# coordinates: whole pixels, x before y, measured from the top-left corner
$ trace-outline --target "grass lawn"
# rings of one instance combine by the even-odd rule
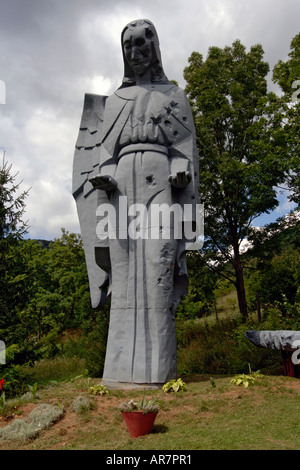
[[[46,403],[63,407],[65,411],[63,418],[47,430],[41,432],[36,439],[23,443],[13,441],[0,442],[0,450],[12,449],[41,450],[203,450],[297,450],[300,442],[300,423],[299,416],[300,394],[300,380],[281,376],[265,376],[257,380],[247,388],[230,383],[231,376],[214,376],[212,381],[209,376],[199,375],[188,377],[182,377],[187,386],[187,391],[176,393],[165,393],[161,390],[141,391],[111,391],[105,396],[94,396],[89,393],[89,387],[101,380],[78,377],[73,380],[52,382],[41,386],[38,390],[39,400],[24,404],[14,405],[14,417],[9,420],[0,417],[0,427],[8,426],[14,419],[24,419],[34,407],[41,403]],[[131,438],[118,408],[119,404],[125,400],[142,398],[145,396],[157,399],[161,406],[152,433],[136,439]],[[82,412],[74,411],[72,403],[79,396],[89,398],[91,407]]]

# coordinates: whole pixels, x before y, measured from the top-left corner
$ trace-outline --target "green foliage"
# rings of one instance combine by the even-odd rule
[[[106,347],[108,331],[109,320],[107,316],[103,314],[99,314],[97,321],[92,332],[89,333],[86,339],[86,350],[85,355],[86,365],[88,372],[91,377],[102,377],[104,366]]]
[[[187,265],[189,276],[189,287],[188,294],[181,300],[176,313],[178,318],[183,318],[190,319],[199,318],[206,315],[212,311],[212,307],[215,300],[215,294],[214,290],[216,286],[217,280],[217,275],[207,267],[200,252],[192,251],[187,253]]]
[[[6,346],[18,345],[18,350],[14,357],[14,366],[31,363],[41,358],[51,358],[63,353],[63,346],[59,339],[62,332],[71,327],[87,325],[91,330],[96,314],[91,307],[89,295],[89,288],[81,237],[62,230],[62,237],[49,244],[49,248],[43,248],[37,241],[27,240],[18,240],[14,244],[10,244],[6,255],[10,261],[10,268],[6,273],[6,282],[11,290],[10,298],[14,300],[8,303],[4,313],[0,318],[0,338],[5,340]],[[18,374],[18,368],[14,368],[14,374]]]
[[[6,395],[8,398],[21,395],[26,392],[27,388],[26,384],[29,378],[27,374],[21,365],[10,364],[8,367],[8,364],[2,372],[1,370],[1,377],[5,380],[6,388]]]
[[[178,345],[177,358],[177,365],[178,373],[182,376],[194,374],[227,374],[248,373],[250,362],[252,369],[267,371],[277,374],[283,373],[281,357],[278,351],[265,348],[259,348],[249,341],[245,336],[245,330],[260,330],[267,329],[270,325],[268,315],[264,321],[260,323],[251,319],[244,323],[237,317],[229,319],[223,319],[218,322],[204,323],[197,320],[191,321],[181,321],[177,323],[177,341]],[[287,329],[288,322],[283,319],[280,324],[280,329]]]
[[[5,392],[3,391],[0,396],[0,412],[3,417],[5,415],[6,407],[6,403]]]
[[[33,384],[37,382],[41,387],[48,384],[55,385],[63,381],[70,382],[79,376],[86,376],[85,360],[77,357],[68,358],[59,356],[51,359],[41,359],[35,362],[33,366],[25,365],[21,367],[26,375],[26,383]]]
[[[1,252],[4,245],[3,241],[7,240],[10,242],[14,239],[20,239],[27,231],[27,223],[22,221],[25,208],[25,199],[27,196],[29,191],[23,191],[21,194],[17,195],[19,191],[21,183],[17,183],[15,182],[17,174],[13,175],[11,172],[12,168],[5,159],[5,155],[4,153],[2,164],[0,168],[0,242]]]
[[[299,140],[300,128],[299,115],[300,107],[299,92],[296,92],[295,87],[299,90],[298,82],[300,79],[300,32],[293,39],[290,45],[290,51],[288,60],[284,63],[281,59],[275,66],[273,72],[273,81],[279,85],[284,94],[281,99],[281,103],[282,111],[285,115],[285,122],[284,129],[286,144],[286,151],[289,157],[289,167],[287,183],[291,191],[289,199],[299,204],[300,202],[300,161],[299,157],[300,151],[300,145]],[[294,100],[294,92],[298,96]]]
[[[289,249],[279,254],[274,256],[270,261],[262,266],[257,266],[257,270],[251,273],[248,279],[249,289],[249,296],[252,296],[252,303],[254,301],[255,294],[259,293],[260,301],[266,305],[274,305],[286,300],[291,304],[295,303],[297,294],[299,287],[300,255],[298,251]],[[251,266],[255,266],[254,262]]]
[[[136,401],[131,400],[128,402],[121,403],[119,406],[119,409],[124,412],[131,412],[140,411],[144,414],[151,413],[156,413],[159,411],[160,407],[158,403],[155,399],[152,399],[148,400],[145,396],[144,398]]]
[[[99,385],[96,385],[89,387],[89,393],[91,393],[93,395],[98,395],[102,396],[110,394],[109,393],[109,392],[105,386],[101,385],[97,384]]]
[[[263,48],[259,45],[252,46],[248,53],[240,41],[235,41],[232,46],[221,49],[217,47],[210,47],[206,60],[197,52],[193,52],[184,73],[187,84],[186,90],[189,97],[194,115],[200,159],[199,190],[201,199],[205,201],[205,252],[207,264],[217,272],[227,276],[234,284],[237,290],[240,311],[245,321],[247,312],[243,275],[243,267],[240,250],[241,243],[248,235],[250,226],[254,218],[267,211],[274,209],[278,204],[275,186],[284,181],[287,167],[284,134],[282,126],[283,114],[280,107],[280,100],[273,94],[267,92],[267,77],[269,66],[263,59]],[[230,262],[235,271],[224,274],[224,266]]]
[[[19,194],[20,188],[20,183],[15,182],[17,175],[12,174],[12,164],[10,166],[3,155],[3,161],[0,167],[0,283],[1,287],[0,294],[0,334],[1,332],[1,327],[7,323],[10,324],[10,310],[19,304],[21,297],[15,286],[23,283],[24,279],[24,274],[22,270],[14,271],[17,261],[11,254],[11,249],[22,237],[27,231],[27,223],[22,220],[25,208],[25,200],[29,191],[24,191]],[[11,271],[15,272],[12,280]]]
[[[16,363],[16,359],[21,349],[21,347],[15,344],[14,344],[6,348],[6,364],[1,366],[1,377],[5,382],[5,387],[6,397],[9,398],[23,394],[27,391],[27,385],[29,378],[29,376],[21,365]]]
[[[261,329],[272,330],[277,330],[284,329],[298,331],[300,328],[300,303],[296,303],[293,305],[289,304],[286,300],[282,302],[277,302],[274,307],[269,307],[266,311],[264,315]]]
[[[186,391],[186,384],[181,380],[183,379],[179,378],[177,379],[173,379],[166,383],[162,386],[162,389],[165,393],[174,392]]]
[[[212,388],[216,388],[216,386],[215,381],[213,377],[210,377],[210,381]]]
[[[269,225],[260,230],[253,230],[250,239],[253,247],[247,252],[246,257],[249,269],[247,272],[246,283],[250,308],[254,310],[258,299],[264,311],[271,311],[271,309],[280,310],[283,316],[292,320],[294,317],[293,311],[298,309],[295,304],[299,303],[300,266],[299,243],[300,229],[299,212],[295,211],[287,217]]]
[[[83,321],[91,310],[89,299],[85,294],[89,288],[81,237],[74,234],[70,234],[63,229],[61,238],[54,241],[47,250],[43,249],[39,257],[34,257],[30,263],[33,265],[35,290],[30,296],[30,300],[22,312],[22,316],[27,322],[31,324],[31,329],[35,329],[38,340],[54,328],[59,332],[67,328],[74,326]]]
[[[253,372],[252,373],[251,368],[249,363],[249,374],[241,374],[237,375],[230,380],[230,384],[231,383],[238,385],[243,385],[245,389],[246,388],[250,385],[254,384],[257,379],[265,377],[260,372],[260,371]]]
[[[32,385],[29,385],[28,383],[28,387],[33,397],[33,399],[35,399],[37,395],[38,385],[38,383],[37,382]]]

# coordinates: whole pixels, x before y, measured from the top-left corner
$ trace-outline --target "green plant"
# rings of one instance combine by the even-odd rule
[[[1,396],[0,397],[0,409],[2,416],[4,416],[6,408],[6,405],[5,392],[2,392]]]
[[[186,386],[185,382],[183,382],[181,378],[176,379],[173,379],[168,382],[162,386],[162,389],[165,393],[172,392],[186,391]]]
[[[91,393],[93,395],[99,395],[101,396],[109,394],[109,392],[105,386],[101,385],[95,385],[90,387],[89,388],[89,393]]]
[[[212,388],[215,388],[216,386],[215,382],[213,378],[214,377],[210,377],[210,381]]]
[[[159,411],[160,407],[158,403],[153,399],[147,400],[145,396],[144,398],[135,402],[132,399],[128,402],[124,402],[120,404],[119,409],[124,412],[131,412],[140,411],[144,414],[151,413],[156,413]]]
[[[29,385],[28,383],[28,387],[34,399],[36,398],[38,386],[38,385],[37,381],[36,383],[33,384],[35,385]]]
[[[229,383],[233,383],[237,385],[242,385],[246,388],[250,385],[254,383],[258,378],[262,378],[263,376],[264,375],[259,372],[261,371],[257,371],[253,373],[251,370],[250,363],[249,366],[249,374],[241,374],[237,375],[229,381],[231,382]]]

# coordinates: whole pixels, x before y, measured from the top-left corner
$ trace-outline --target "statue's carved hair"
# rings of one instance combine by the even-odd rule
[[[122,83],[122,87],[136,84],[135,83],[135,77],[134,73],[130,67],[125,56],[124,49],[123,41],[124,35],[127,30],[132,30],[137,27],[143,27],[147,38],[151,39],[152,54],[151,75],[151,79],[153,83],[169,83],[163,69],[159,45],[159,41],[157,33],[155,28],[152,22],[145,19],[137,20],[128,23],[122,32],[121,39],[123,56],[124,64],[124,77]]]

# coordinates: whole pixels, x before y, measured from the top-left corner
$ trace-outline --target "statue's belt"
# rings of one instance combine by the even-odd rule
[[[119,159],[124,155],[129,153],[142,152],[157,152],[162,153],[168,156],[169,155],[168,148],[164,146],[158,144],[144,143],[134,143],[136,144],[131,144],[124,147],[121,150],[118,157]]]

